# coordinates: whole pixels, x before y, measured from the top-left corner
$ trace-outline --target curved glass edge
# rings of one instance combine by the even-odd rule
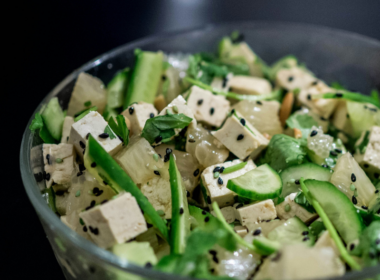
[[[53,213],[43,199],[34,180],[34,175],[30,167],[30,148],[32,144],[32,134],[28,128],[34,116],[46,102],[59,93],[62,88],[78,76],[81,72],[86,71],[102,63],[109,58],[116,56],[122,53],[150,43],[162,41],[178,35],[189,35],[193,33],[202,32],[206,30],[229,27],[231,30],[247,27],[251,28],[270,27],[275,25],[279,25],[301,30],[307,30],[321,33],[325,32],[332,33],[338,32],[340,36],[344,36],[359,40],[364,41],[380,48],[380,42],[372,38],[348,31],[308,24],[281,22],[257,21],[244,21],[242,22],[237,22],[214,24],[183,30],[154,35],[125,44],[95,58],[75,70],[59,83],[40,103],[29,120],[23,135],[20,152],[20,165],[22,180],[27,194],[40,219],[41,219],[54,231],[58,231],[62,237],[72,243],[75,247],[85,251],[93,255],[103,262],[118,269],[144,277],[153,277],[156,279],[180,279],[187,280],[192,278],[169,274],[157,271],[148,270],[144,268],[122,260],[110,252],[100,248],[91,242],[81,237],[61,222],[59,218]],[[380,273],[380,264],[379,266],[368,268],[359,272],[353,272],[346,274],[341,277],[331,278],[329,279],[357,279],[360,277],[371,277]]]

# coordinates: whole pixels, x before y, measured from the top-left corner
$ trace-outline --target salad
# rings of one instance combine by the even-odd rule
[[[281,58],[270,66],[245,43],[243,34],[235,32],[221,39],[216,53],[167,54],[136,49],[134,67],[119,70],[106,86],[99,78],[81,72],[77,79],[67,108],[62,108],[57,97],[52,98],[35,116],[29,128],[41,139],[42,144],[32,148],[31,153],[44,161],[32,161],[32,168],[44,198],[63,223],[81,236],[127,261],[155,270],[202,279],[299,279],[333,277],[375,265],[380,261],[380,101],[379,91],[373,90],[369,96],[350,91],[337,82],[328,85],[292,55]]]

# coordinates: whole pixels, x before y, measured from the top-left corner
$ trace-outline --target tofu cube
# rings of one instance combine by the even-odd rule
[[[102,81],[96,77],[92,76],[89,74],[83,72],[79,74],[79,75],[75,84],[68,106],[67,115],[69,116],[73,116],[87,109],[91,106],[97,106],[99,112],[102,114],[106,105],[107,101],[107,92],[105,87]],[[87,102],[91,102],[91,105],[87,106]]]
[[[125,110],[120,114],[124,115],[130,122],[131,126],[131,131],[133,135],[140,135],[144,127],[147,120],[156,116],[157,116],[158,113],[153,104],[149,104],[144,102],[140,102],[137,104],[133,104],[131,105]]]
[[[304,208],[295,202],[294,200],[297,194],[298,193],[293,193],[287,196],[286,196],[284,201],[276,206],[276,209],[277,215],[280,219],[284,219],[286,220],[296,216],[301,219],[304,223],[308,223],[314,220],[318,217],[318,214],[309,212]],[[289,204],[290,210],[286,212],[285,208],[288,208],[287,204],[288,206]]]
[[[46,187],[49,188],[54,184],[61,185],[63,189],[68,189],[70,186],[72,173],[74,169],[74,149],[72,144],[60,143],[62,144],[43,144],[43,153],[44,167],[45,173]]]
[[[88,135],[91,134],[97,141],[105,150],[107,152],[112,155],[116,154],[116,152],[120,150],[122,146],[122,142],[120,141],[118,137],[111,139],[110,137],[106,138],[100,138],[99,135],[103,133],[105,129],[108,124],[104,119],[101,114],[93,110],[81,119],[73,124],[72,127],[69,138],[69,143],[72,143],[74,146],[78,155],[82,158],[85,151],[86,143]]]
[[[69,143],[69,139],[71,128],[74,123],[74,118],[70,116],[66,116],[64,120],[62,131],[61,143]]]
[[[188,106],[192,111],[197,121],[203,122],[211,126],[219,127],[222,124],[228,113],[230,108],[230,103],[224,96],[215,95],[209,91],[200,88],[194,85],[190,90],[190,92],[187,101]]]
[[[247,76],[233,76],[228,80],[228,84],[230,91],[246,95],[261,95],[270,94],[272,90],[272,87],[269,81],[263,78]]]
[[[206,190],[208,198],[207,197],[207,201],[210,206],[215,200],[217,202],[220,208],[233,205],[234,203],[234,198],[237,194],[226,188],[229,179],[232,179],[238,177],[255,168],[256,166],[251,159],[245,166],[245,167],[234,172],[228,173],[226,174],[220,173],[219,177],[223,183],[219,185],[218,178],[214,178],[213,170],[217,167],[222,167],[227,168],[242,162],[241,160],[235,159],[237,160],[230,161],[207,167],[203,172],[201,176],[202,180],[203,186]]]
[[[228,224],[233,223],[235,220],[235,208],[231,206],[228,206],[220,209],[222,214]],[[214,211],[211,211],[211,214],[216,217],[216,215]]]
[[[277,87],[283,88],[289,91],[292,91],[296,89],[302,90],[309,87],[317,80],[310,72],[305,69],[301,67],[296,66],[291,68],[284,68],[279,70],[276,75],[275,82]]]
[[[269,144],[269,140],[266,138],[246,120],[243,117],[237,110],[233,110],[231,116],[227,118],[227,119],[222,128],[216,131],[213,131],[212,134],[216,138],[228,149],[233,153],[240,159],[244,159],[249,156],[254,158]]]
[[[101,248],[109,248],[116,244],[121,244],[139,235],[147,230],[147,226],[143,215],[140,208],[137,203],[135,198],[129,193],[122,193],[112,200],[84,212],[80,213],[80,216],[84,222],[93,241]]]
[[[161,178],[154,178],[141,186],[141,192],[144,194],[155,209],[156,210],[160,210],[164,211],[165,215],[165,219],[171,219],[172,215],[172,208],[171,191],[170,184],[169,180]]]
[[[368,143],[363,154],[357,149],[356,153],[354,158],[368,175],[372,179],[380,179],[380,126],[373,126],[368,137]],[[355,146],[359,146],[364,139],[366,132],[364,131]]]
[[[276,219],[277,215],[276,209],[274,205],[273,200],[269,199],[267,200],[247,205],[236,209],[236,219],[240,221],[243,226],[247,226],[248,228],[252,227],[252,224],[256,224],[261,222]]]

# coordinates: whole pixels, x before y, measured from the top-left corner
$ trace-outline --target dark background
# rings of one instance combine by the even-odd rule
[[[2,68],[8,73],[1,75],[5,100],[3,106],[6,134],[3,138],[3,162],[6,180],[3,184],[2,217],[6,219],[1,225],[2,245],[1,254],[4,254],[1,267],[7,270],[0,272],[8,279],[64,279],[48,242],[36,215],[26,196],[21,180],[19,168],[19,151],[22,135],[28,120],[35,108],[46,94],[69,73],[91,59],[117,46],[154,33],[193,28],[207,24],[227,21],[262,20],[297,22],[320,25],[347,30],[380,39],[380,1],[373,0],[359,1],[344,0],[314,1],[277,1],[205,0],[105,1],[56,0],[52,1],[18,1],[10,10],[2,9],[4,17],[10,14],[10,18],[2,27],[2,45],[6,47],[2,60]]]

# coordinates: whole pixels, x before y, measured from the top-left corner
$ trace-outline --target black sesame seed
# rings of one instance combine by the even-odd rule
[[[292,82],[294,79],[294,77],[293,76],[289,76],[288,78],[288,82]]]
[[[208,195],[207,198],[207,203],[209,204],[213,203],[211,201],[211,199]]]
[[[370,166],[368,164],[364,164],[364,168],[368,168]]]
[[[219,261],[217,257],[215,256],[214,255],[212,260],[216,263],[219,263]]]
[[[216,167],[213,169],[213,173],[218,172],[220,171],[220,167]]]
[[[163,75],[162,78],[163,82],[164,81],[167,79],[166,76]]]
[[[100,138],[105,139],[109,137],[109,134],[107,133],[103,133],[99,135]]]
[[[352,182],[356,182],[356,177],[354,173],[352,173],[351,176],[351,180]]]
[[[311,94],[308,94],[307,97],[308,100],[311,100]]]
[[[213,115],[215,111],[216,110],[212,107],[210,110],[210,115]]]
[[[95,168],[97,165],[94,161],[91,165],[91,167]]]
[[[256,101],[256,104],[258,105],[262,105],[264,104],[260,101]]]
[[[337,93],[334,95],[338,98],[344,97],[343,96],[343,94],[341,93]]]
[[[85,153],[86,149],[83,149],[83,156]]]
[[[63,196],[65,192],[61,190],[56,192],[55,191],[55,195],[59,196]]]
[[[87,232],[88,230],[86,226],[84,226],[83,229],[84,232]]]
[[[304,242],[308,241],[309,240],[311,239],[309,237],[305,237],[301,240]]]
[[[198,176],[199,174],[199,169],[196,169],[193,173],[194,177]]]
[[[253,233],[254,236],[258,236],[257,235],[261,234],[261,229],[256,229]]]
[[[202,212],[202,215],[206,215],[207,213],[204,209]]]
[[[197,102],[198,105],[202,105],[203,101],[203,99],[199,99]]]
[[[206,221],[206,223],[211,219],[207,216],[204,220],[205,223]]]
[[[377,109],[375,108],[369,108],[369,110],[373,112],[377,112]]]
[[[43,180],[43,176],[42,172],[41,172],[34,174],[35,179],[37,182],[41,182]]]
[[[364,109],[368,109],[367,105],[364,105]]]
[[[162,138],[162,136],[160,135],[155,138],[155,142],[157,143],[161,142]]]
[[[48,173],[47,172],[45,178],[48,182],[50,179],[50,174]]]
[[[246,122],[244,118],[242,118],[241,120],[240,118],[240,122],[244,127],[246,123]]]
[[[159,176],[160,175],[159,171],[155,170],[154,173],[155,174]]]
[[[213,255],[214,256],[218,253],[214,250],[209,250],[209,252],[208,250],[209,254]]]
[[[104,186],[105,185],[107,185],[109,184],[105,181],[103,181]]]
[[[351,252],[355,247],[355,244],[353,243],[351,244],[350,244],[349,248]]]
[[[307,231],[303,231],[302,234],[304,236],[308,235],[310,233]]]
[[[129,113],[131,116],[134,112],[134,107],[130,107],[129,109]]]
[[[223,181],[221,177],[219,177],[217,183],[218,181],[218,184],[222,185],[223,183]]]
[[[97,196],[97,197],[103,194],[103,190],[101,190],[96,194],[94,195]]]
[[[213,268],[209,270],[211,271],[209,272],[214,273],[215,271],[215,269]]]
[[[164,157],[164,162],[168,162],[170,159],[170,154],[165,154]]]
[[[86,146],[81,140],[79,143],[81,148],[84,149]]]
[[[222,86],[223,88],[226,87],[228,81],[227,77],[224,77],[223,80]]]
[[[379,193],[379,190],[376,190],[375,193]]]
[[[222,166],[219,171],[221,173],[223,173],[225,169],[226,168]]]
[[[181,216],[184,212],[184,209],[181,207],[179,211],[179,213]]]
[[[282,253],[278,252],[275,257],[270,260],[274,262],[275,262],[279,260],[281,258],[281,254]]]
[[[144,265],[146,266],[144,267],[149,269],[153,267],[153,265],[149,262],[148,262]]]
[[[193,143],[197,142],[193,139],[189,139],[188,142]]]
[[[271,220],[266,220],[266,222],[271,222]]]
[[[238,141],[242,140],[244,137],[244,135],[243,134],[239,134],[237,138]]]
[[[295,184],[298,185],[300,184],[300,182],[297,178],[297,180],[295,180]]]
[[[321,117],[319,118],[323,121],[327,121],[327,119],[323,117]]]
[[[235,109],[232,109],[231,112],[231,114],[234,114],[235,113]]]
[[[355,206],[357,204],[357,200],[355,196],[352,196],[352,201]]]
[[[325,164],[320,165],[325,168],[328,168],[328,166],[329,165]]]
[[[66,139],[68,143],[69,140],[69,136],[68,135]]]
[[[335,152],[340,153],[342,153],[342,150],[337,148],[336,147]]]
[[[102,201],[101,204],[103,204],[109,201],[106,199]]]
[[[363,205],[364,206],[361,206],[362,209],[367,210],[368,210],[368,207]]]
[[[48,163],[50,166],[50,154],[47,154],[46,157]]]
[[[330,151],[330,155],[333,156],[337,156],[338,155],[337,152],[333,151]]]
[[[159,157],[162,158],[161,154],[158,154]]]
[[[152,118],[154,118],[154,113],[150,113],[149,117]]]
[[[310,135],[310,137],[313,137],[319,133],[315,130],[313,130]]]
[[[166,150],[166,154],[171,154],[172,153],[172,149],[168,148]]]
[[[313,87],[314,86],[318,84],[318,80],[317,80],[313,82],[312,83]]]
[[[349,114],[346,114],[346,118],[349,118]]]
[[[89,132],[86,136],[87,141],[88,140],[90,133]]]
[[[374,173],[374,175],[375,179],[379,179],[380,175],[379,173]]]

